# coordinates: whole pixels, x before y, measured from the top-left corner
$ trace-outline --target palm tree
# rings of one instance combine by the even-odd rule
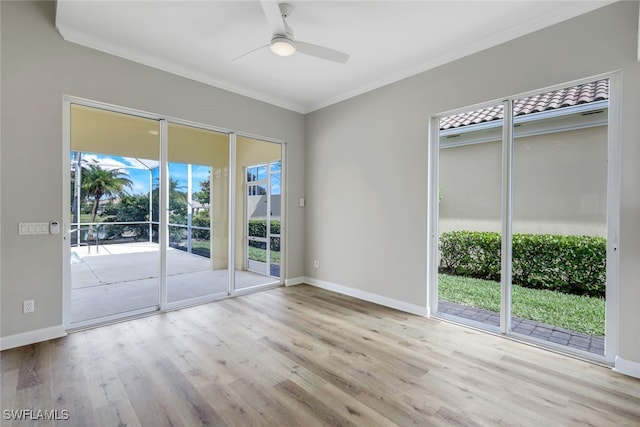
[[[182,191],[183,186],[181,186],[177,178],[169,176],[169,211],[172,213],[186,215],[187,195],[186,191]],[[152,192],[153,208],[153,221],[159,221],[159,189],[158,179],[157,178]]]
[[[86,197],[91,197],[93,202],[91,213],[91,222],[94,224],[100,200],[104,196],[114,196],[120,194],[126,194],[125,188],[133,186],[133,182],[127,177],[125,173],[118,169],[107,170],[102,168],[98,163],[87,165],[84,169],[82,175],[82,189]]]

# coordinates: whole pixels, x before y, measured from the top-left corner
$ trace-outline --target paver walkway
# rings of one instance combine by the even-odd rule
[[[544,323],[513,317],[512,320],[512,331],[521,334],[573,348],[599,355],[604,355],[604,337],[589,335],[565,329],[557,326],[549,325]],[[500,318],[498,313],[441,300],[438,303],[438,312],[456,316],[494,326],[499,326]]]

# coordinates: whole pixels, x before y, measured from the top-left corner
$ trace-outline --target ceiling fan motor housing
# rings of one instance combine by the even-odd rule
[[[273,36],[270,44],[270,48],[272,52],[279,56],[290,56],[294,54],[296,50],[295,42],[292,38],[286,35],[277,34]]]

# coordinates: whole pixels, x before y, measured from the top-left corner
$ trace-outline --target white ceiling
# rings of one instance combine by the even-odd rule
[[[298,53],[290,57],[277,57],[265,48],[234,62],[234,58],[269,42],[272,34],[259,1],[135,1],[57,0],[56,26],[64,39],[295,111],[306,113],[340,101],[598,8],[613,1],[365,1],[325,1],[289,0],[295,9],[288,19],[297,39],[350,53],[350,60],[344,64],[326,61]]]

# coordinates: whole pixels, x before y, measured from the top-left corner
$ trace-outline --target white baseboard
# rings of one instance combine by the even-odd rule
[[[631,376],[636,378],[640,378],[640,362],[637,362],[623,359],[616,355],[615,360],[615,366],[613,369],[613,371],[626,375]]]
[[[285,282],[285,286],[290,286],[297,285],[305,283],[306,278],[304,277],[294,277],[296,278],[286,279]]]
[[[428,308],[372,293],[347,287],[329,282],[323,281],[307,277],[303,282],[311,285],[324,289],[363,300],[381,305],[409,313],[422,316],[428,316]]]
[[[63,325],[56,326],[15,334],[0,338],[0,350],[5,350],[48,340],[62,337],[67,335]]]

